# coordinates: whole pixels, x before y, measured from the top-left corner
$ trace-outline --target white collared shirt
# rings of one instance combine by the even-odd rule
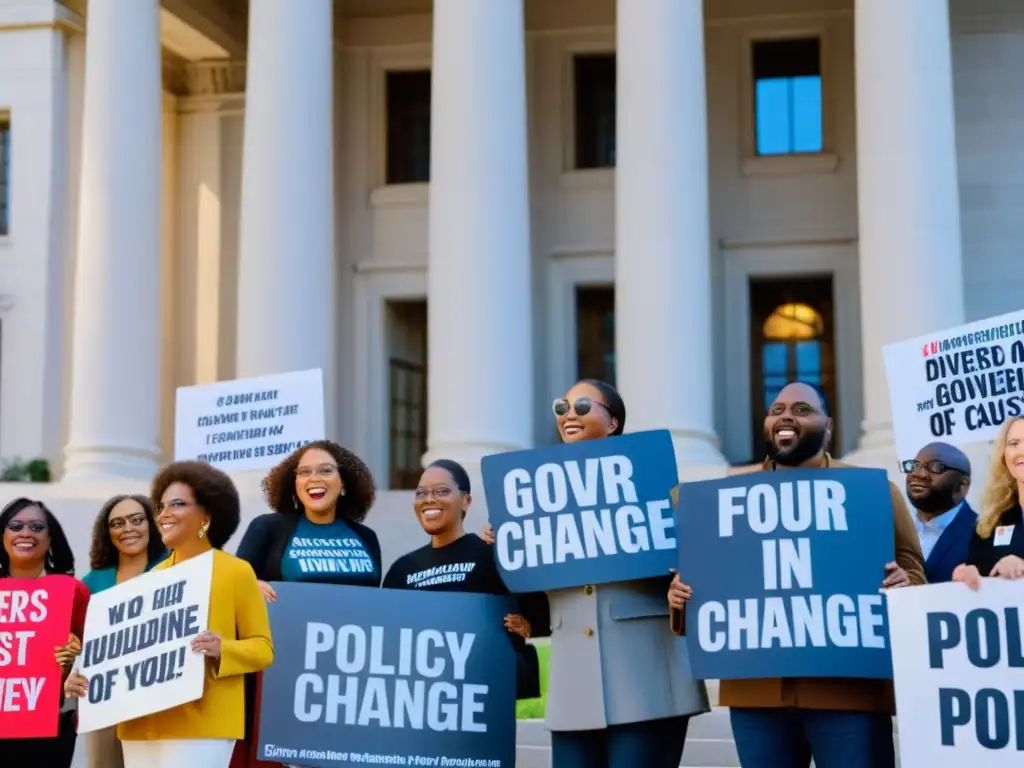
[[[922,551],[924,559],[927,560],[942,534],[958,513],[965,502],[961,500],[959,504],[927,521],[921,521],[919,512],[914,517],[914,521]]]

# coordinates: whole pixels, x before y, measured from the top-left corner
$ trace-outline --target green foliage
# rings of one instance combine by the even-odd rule
[[[38,458],[26,461],[17,457],[0,461],[0,482],[26,482],[37,483],[50,482],[51,478],[50,466],[46,459]]]
[[[545,718],[550,658],[550,644],[546,643],[536,643],[540,672],[541,694],[540,698],[517,701],[517,719],[541,719]]]

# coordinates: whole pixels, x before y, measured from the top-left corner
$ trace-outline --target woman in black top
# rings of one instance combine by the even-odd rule
[[[270,471],[262,483],[265,499],[272,512],[256,518],[249,524],[236,555],[250,563],[256,574],[260,588],[268,602],[276,602],[277,596],[270,582],[284,581],[379,587],[382,573],[380,544],[376,533],[363,523],[375,497],[375,481],[365,463],[354,454],[333,441],[321,440],[300,447]],[[255,732],[258,728],[259,688],[252,677],[247,682],[247,739],[238,743],[232,768],[278,765],[256,759]]]
[[[963,582],[973,589],[979,589],[982,576],[1015,579],[1024,577],[1024,521],[1021,516],[1024,503],[1024,416],[1016,416],[1005,421],[994,446],[989,476],[985,489],[978,522],[970,543],[966,562],[958,566],[953,574],[953,580]]]
[[[481,537],[464,531],[464,520],[471,502],[470,479],[464,468],[457,462],[441,459],[426,468],[415,491],[414,509],[424,531],[432,537],[430,543],[399,558],[390,568],[383,582],[384,588],[479,593],[505,596],[511,594],[499,576],[492,548]],[[531,624],[546,628],[549,624],[546,596],[540,593],[516,596],[519,612],[506,615],[504,622],[518,655],[517,698],[532,698],[539,695],[539,672],[536,666],[536,653],[525,641],[531,636]]]

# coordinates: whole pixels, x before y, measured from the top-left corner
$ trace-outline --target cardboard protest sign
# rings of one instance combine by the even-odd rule
[[[883,351],[890,396],[896,445],[900,460],[913,458],[924,445],[937,440],[960,445],[993,440],[1006,418],[1024,414],[1024,311],[1018,311],[886,346]]]
[[[675,561],[675,524],[672,516],[670,494],[679,481],[671,435],[666,429],[486,456],[481,465],[490,522],[495,532],[495,553],[502,578],[512,592],[530,592],[629,580],[667,574]]]
[[[887,597],[896,701],[899,715],[900,759],[903,766],[983,766],[987,768],[1018,768],[1024,759],[1024,600],[1024,583],[999,579],[985,579],[977,593],[956,582],[888,591]]]
[[[321,369],[310,370],[178,388],[176,398],[175,427],[175,460],[193,459],[207,462],[229,472],[270,468],[300,445],[325,437],[323,378]]]
[[[207,628],[214,552],[208,552],[169,568],[151,571],[98,594],[91,599],[86,620],[83,649],[78,661],[78,671],[89,679],[88,695],[79,702],[79,733],[90,732],[199,699],[203,693],[205,678],[205,657],[191,651],[191,640]]]
[[[62,672],[54,657],[55,648],[66,645],[70,629],[76,583],[70,576],[52,575],[37,579],[0,578],[0,739],[53,737],[57,735],[61,690]]]
[[[686,631],[691,667],[696,678],[831,677],[891,678],[885,610],[880,592],[885,564],[894,560],[893,512],[887,475],[883,470],[842,468],[760,472],[680,485],[676,516],[679,539],[679,575],[694,590],[686,610]]]
[[[515,653],[502,623],[509,604],[504,598],[478,594],[412,591],[288,582],[274,584],[278,599],[268,607],[276,652],[274,664],[263,673],[258,759],[327,768],[355,763],[405,765],[515,765]]]

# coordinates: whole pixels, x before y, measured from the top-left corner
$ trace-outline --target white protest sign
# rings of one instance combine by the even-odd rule
[[[175,424],[175,460],[203,460],[226,471],[262,470],[270,468],[300,445],[325,437],[323,378],[321,369],[310,370],[180,388],[177,390]]]
[[[888,613],[898,721],[901,765],[911,768],[919,766],[976,766],[986,768],[1019,768],[1024,760],[1024,643],[1021,616],[1024,611],[1024,582],[985,578],[978,593],[957,582],[891,590],[887,593]]]
[[[78,733],[90,732],[197,700],[203,695],[205,676],[205,657],[191,651],[192,639],[207,628],[214,555],[212,551],[166,569],[156,570],[94,595],[90,600],[85,626],[83,649],[76,667],[89,680],[88,695],[80,700]]]
[[[900,460],[913,458],[924,445],[937,440],[960,445],[994,440],[1005,418],[1024,414],[1024,310],[885,346],[883,352],[891,403],[896,445]]]

